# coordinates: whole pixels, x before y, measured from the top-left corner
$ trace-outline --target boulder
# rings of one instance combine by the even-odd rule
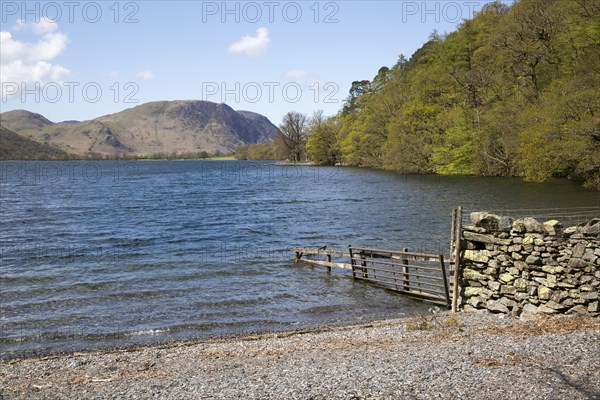
[[[463,294],[466,297],[471,297],[480,295],[483,289],[482,287],[466,287]]]
[[[542,265],[542,260],[540,257],[532,255],[530,255],[525,259],[525,263],[529,265]]]
[[[538,298],[541,300],[549,300],[553,292],[553,290],[545,286],[540,286],[538,289]]]
[[[511,232],[512,235],[518,234],[525,233],[527,230],[523,219],[518,219],[513,222]]]
[[[568,263],[569,266],[576,269],[582,269],[588,267],[589,263],[580,258],[571,258]]]
[[[517,290],[517,288],[513,286],[509,285],[502,285],[500,289],[500,293],[503,294],[508,294],[512,295],[516,294]]]
[[[489,257],[485,255],[480,251],[476,250],[464,250],[463,254],[463,258],[469,260],[476,262],[482,263],[486,263],[489,261]]]
[[[565,313],[571,315],[586,316],[590,316],[590,314],[588,310],[589,309],[582,305],[576,305],[570,309]]]
[[[506,245],[510,245],[512,240],[508,239],[501,239],[489,234],[480,234],[468,231],[464,231],[463,234],[464,239],[466,240],[485,243],[489,244]]]
[[[545,265],[542,267],[542,271],[543,271],[550,274],[555,274],[563,272],[564,268],[560,266],[553,266]]]
[[[574,226],[573,227],[569,227],[563,230],[563,235],[565,236],[569,236],[576,233],[580,232],[581,228],[582,227]]]
[[[540,306],[538,309],[540,312],[548,314],[552,314],[563,310],[567,308],[567,307],[563,305],[552,300],[549,300],[548,302]]]
[[[507,306],[496,300],[488,300],[486,303],[486,308],[492,312],[507,313],[510,311]]]
[[[554,236],[561,235],[563,230],[563,226],[562,225],[559,221],[555,220],[550,220],[543,223],[544,228],[548,235]]]
[[[538,311],[538,307],[530,303],[528,303],[523,306],[523,313],[536,314]]]
[[[582,227],[581,232],[582,233],[586,235],[600,235],[600,218],[595,218]]]
[[[516,279],[515,278],[514,276],[508,273],[504,273],[500,275],[499,278],[502,282],[509,283]]]
[[[572,252],[572,257],[575,258],[581,258],[583,257],[585,253],[586,247],[585,243],[578,243],[573,247]]]
[[[545,232],[544,225],[535,219],[533,218],[528,217],[523,219],[523,223],[527,232],[534,233],[541,233]]]
[[[467,280],[487,280],[487,277],[474,269],[467,268],[463,270],[463,278]]]
[[[495,231],[499,230],[500,221],[503,218],[497,215],[485,212],[474,212],[470,214],[471,223],[477,227],[481,227],[487,230]]]

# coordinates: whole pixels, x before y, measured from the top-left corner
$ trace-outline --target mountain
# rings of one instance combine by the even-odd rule
[[[48,126],[53,125],[53,123],[40,114],[35,113],[24,110],[17,110],[8,112],[0,114],[1,125],[15,132],[20,132],[26,130],[34,130],[41,129]]]
[[[69,154],[63,151],[47,145],[42,144],[17,134],[0,125],[0,160],[62,160],[70,158]]]
[[[24,137],[59,148],[67,152],[79,155],[125,156],[181,155],[205,151],[211,153],[231,153],[238,147],[245,144],[269,142],[277,128],[264,116],[248,111],[236,111],[227,105],[203,101],[160,101],[148,103],[116,113],[81,122],[71,121],[60,123],[52,123],[40,115],[22,110],[6,112],[0,115],[2,125]]]

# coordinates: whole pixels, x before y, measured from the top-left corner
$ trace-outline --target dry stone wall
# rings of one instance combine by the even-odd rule
[[[598,316],[600,312],[598,291],[600,284],[600,219],[595,219],[585,224],[565,228],[557,219],[541,222],[532,218],[515,219],[482,212],[470,214],[472,225],[463,227],[461,244],[460,293],[459,303],[465,311],[487,310],[497,313],[561,313]]]

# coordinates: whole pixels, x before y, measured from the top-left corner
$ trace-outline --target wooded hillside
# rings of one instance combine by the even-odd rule
[[[354,81],[344,108],[317,130],[313,130],[306,146],[311,160],[324,164],[340,162],[348,165],[377,167],[412,173],[467,174],[518,176],[537,181],[557,176],[580,180],[588,187],[600,188],[600,0],[522,0],[510,6],[497,2],[486,5],[473,19],[464,22],[456,31],[443,37],[433,32],[429,41],[408,60],[403,55],[392,68],[382,67],[372,80]]]

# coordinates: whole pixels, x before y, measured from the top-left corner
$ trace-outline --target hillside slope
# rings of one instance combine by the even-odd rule
[[[4,126],[23,136],[41,143],[46,143],[71,153],[82,155],[94,154],[112,156],[150,156],[160,154],[172,156],[206,151],[210,153],[230,153],[240,146],[246,144],[268,142],[277,128],[267,118],[259,114],[245,111],[237,112],[227,105],[203,101],[161,101],[148,103],[116,113],[81,122],[52,123],[39,115],[22,110],[12,111],[0,114],[0,118]]]
[[[1,126],[0,127],[0,160],[61,160],[68,159],[71,157],[66,152],[21,136]]]

